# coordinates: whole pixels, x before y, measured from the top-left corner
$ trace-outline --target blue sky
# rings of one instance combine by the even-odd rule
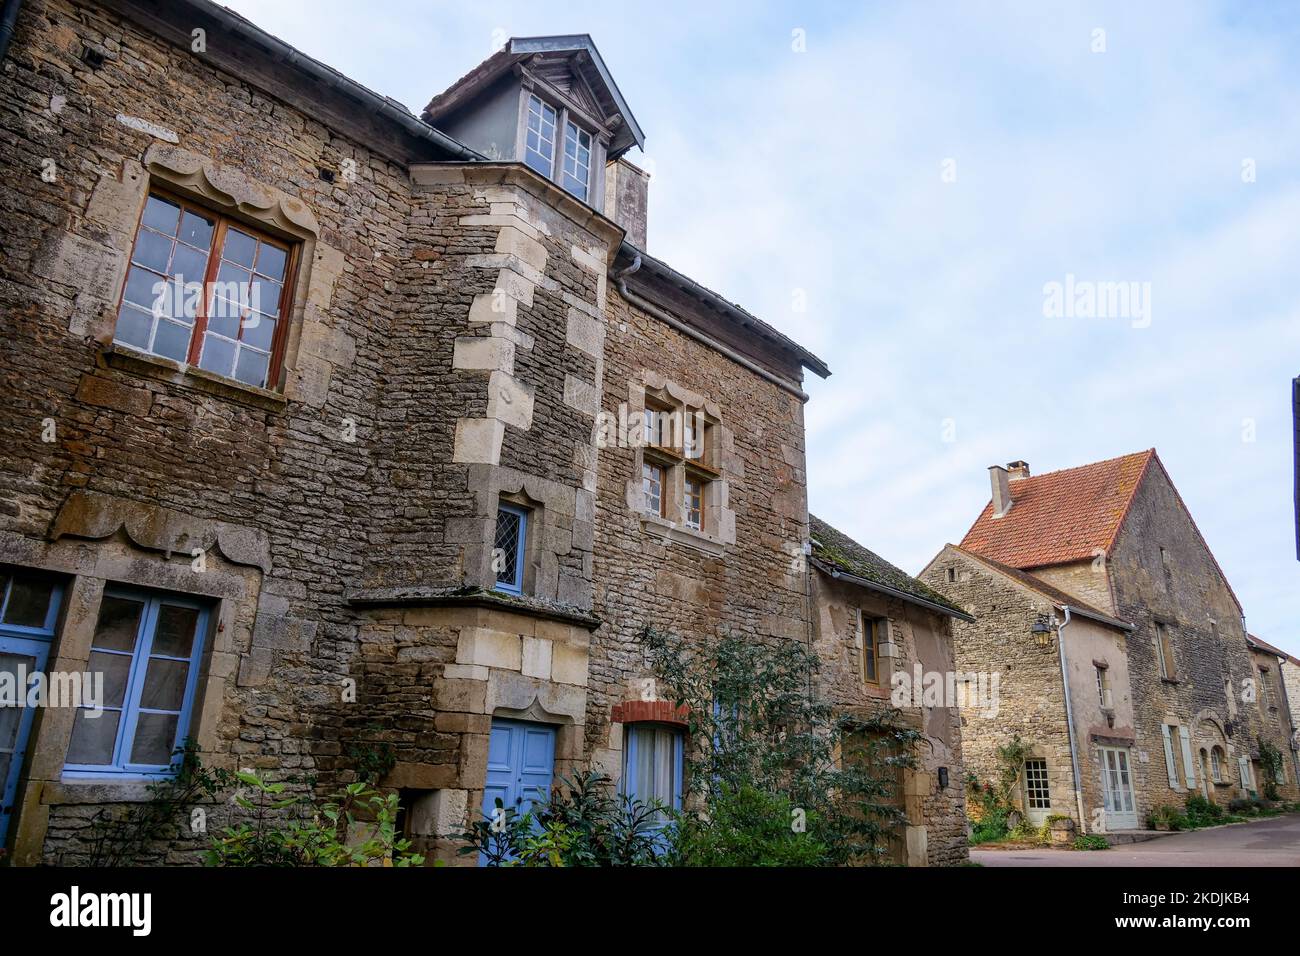
[[[835,375],[808,384],[808,458],[811,510],[907,570],[917,572],[946,542],[959,540],[989,496],[986,466],[1024,458],[1038,474],[1155,446],[1245,607],[1250,631],[1300,656],[1300,564],[1295,560],[1289,384],[1300,368],[1300,5],[1272,3],[658,3],[628,17],[617,4],[288,2],[225,0],[259,25],[417,112],[430,97],[488,55],[501,36],[590,32],[648,138],[642,162],[652,171],[648,250],[754,311],[826,359]],[[1077,281],[1150,283],[1150,318],[1045,317],[1044,284]]]

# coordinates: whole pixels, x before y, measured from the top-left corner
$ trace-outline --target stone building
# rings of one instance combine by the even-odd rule
[[[648,625],[704,641],[724,627],[757,640],[809,639],[803,371],[829,375],[824,362],[762,321],[645,252],[648,177],[623,156],[644,135],[588,36],[514,39],[414,115],[206,0],[34,0],[23,5],[2,69],[5,251],[0,259],[0,436],[0,660],[6,668],[106,675],[102,715],[74,706],[31,708],[3,726],[4,844],[13,863],[84,860],[98,813],[143,801],[180,741],[194,739],[205,763],[331,786],[371,767],[402,801],[405,828],[431,857],[455,858],[453,836],[497,798],[524,807],[562,773],[601,767],[637,796],[679,800],[682,724],[658,692],[639,638]],[[150,850],[158,862],[190,862],[206,838],[189,832]]]
[[[896,861],[911,865],[950,865],[968,858],[961,725],[958,702],[943,694],[927,697],[925,692],[954,672],[951,621],[975,622],[961,608],[816,517],[810,517],[814,641],[823,665],[824,692],[842,712],[868,717],[896,708],[901,722],[921,735],[912,767],[901,769],[898,797],[908,825],[893,850]]]
[[[996,721],[963,720],[962,734],[967,765],[982,780],[996,776],[998,748],[1017,736],[1032,749],[1021,774],[1020,797],[1031,820],[1068,814],[1084,832],[1142,827],[1154,806],[1183,804],[1189,793],[1201,793],[1219,802],[1257,792],[1260,741],[1291,749],[1276,715],[1255,703],[1258,669],[1245,635],[1243,609],[1153,450],[1034,477],[1023,460],[990,469],[992,497],[959,546],[947,545],[919,576],[978,618],[953,625],[958,670],[1000,673],[1001,704]],[[1296,794],[1294,774],[1283,785],[1284,796]]]
[[[1265,723],[1272,729],[1285,762],[1284,772],[1300,783],[1300,725],[1297,721],[1297,708],[1300,704],[1300,661],[1287,653],[1252,634],[1248,634],[1247,639],[1258,674],[1259,689],[1255,699]]]

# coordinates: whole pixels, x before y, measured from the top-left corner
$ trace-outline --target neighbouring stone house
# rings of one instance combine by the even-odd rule
[[[824,692],[842,712],[869,718],[895,708],[902,723],[922,735],[911,767],[900,770],[898,800],[908,824],[893,850],[895,860],[911,865],[948,865],[968,858],[961,723],[957,702],[945,695],[925,696],[954,672],[951,621],[974,622],[960,607],[813,515],[810,519],[814,644],[823,663]]]
[[[0,662],[7,668],[105,675],[103,714],[76,707],[25,708],[0,740],[7,856],[17,864],[84,860],[99,812],[144,800],[178,742],[192,736],[206,763],[331,786],[370,766],[401,800],[404,828],[430,856],[455,860],[455,834],[497,798],[522,807],[563,773],[600,767],[638,796],[680,800],[682,723],[649,671],[641,636],[649,626],[705,641],[724,628],[760,640],[811,639],[802,373],[830,374],[820,358],[646,252],[647,176],[623,157],[644,136],[589,36],[516,38],[413,115],[207,0],[34,0],[23,5],[2,69],[5,250],[1,259]],[[908,797],[944,819],[913,859],[954,860],[961,795],[925,793],[918,777]],[[206,839],[190,831],[151,850],[156,862],[191,862]],[[937,754],[960,780],[957,728],[932,715]],[[938,655],[938,618],[917,645]],[[227,808],[214,806],[208,829],[225,824]]]
[[[997,750],[1018,735],[1031,752],[1021,772],[1019,796],[1031,820],[1068,814],[1084,832],[1142,827],[1154,806],[1182,804],[1192,792],[1220,801],[1257,792],[1260,741],[1291,750],[1276,714],[1254,703],[1259,666],[1247,641],[1241,606],[1154,450],[1037,476],[1021,461],[991,468],[992,497],[959,546],[946,545],[919,577],[971,612],[977,620],[953,625],[958,669],[1000,673],[1001,702],[997,720],[964,719],[962,733],[967,766],[982,780],[997,776]],[[1281,788],[1286,797],[1297,793],[1293,773]]]
[[[1283,772],[1300,782],[1300,727],[1297,723],[1296,708],[1300,703],[1300,663],[1288,653],[1249,633],[1247,639],[1257,670],[1259,687],[1256,695],[1256,701],[1266,725],[1270,727],[1285,762]]]

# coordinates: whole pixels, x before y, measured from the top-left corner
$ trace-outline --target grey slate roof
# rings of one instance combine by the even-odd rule
[[[919,580],[911,576],[820,519],[810,514],[809,519],[812,543],[812,560],[815,565],[847,574],[876,589],[947,614],[969,620],[973,620],[968,613]]]

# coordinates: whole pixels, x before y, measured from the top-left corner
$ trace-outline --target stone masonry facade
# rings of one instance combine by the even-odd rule
[[[1000,672],[1001,706],[996,722],[964,721],[963,742],[968,769],[983,781],[997,777],[996,751],[1018,734],[1035,758],[1045,759],[1053,814],[1069,815],[1087,831],[1104,829],[1110,812],[1100,785],[1107,761],[1121,750],[1131,781],[1135,814],[1122,825],[1144,827],[1151,811],[1160,806],[1182,807],[1188,796],[1199,793],[1219,803],[1263,793],[1259,743],[1266,740],[1281,751],[1287,769],[1279,790],[1282,799],[1295,799],[1294,757],[1283,713],[1276,657],[1252,653],[1247,643],[1241,606],[1154,451],[1130,459],[1148,457],[1107,547],[1096,547],[1094,557],[1020,569],[949,544],[923,572],[920,578],[972,612],[977,622],[953,624],[958,668]],[[1035,548],[1051,538],[1052,519],[1039,518]],[[1068,675],[1076,760],[1072,756],[1063,668]],[[1162,672],[1159,636],[1164,635],[1167,664]],[[1068,628],[1062,629],[1066,607],[1074,612]],[[1095,471],[1110,462],[1077,469]]]
[[[383,758],[382,788],[400,794],[407,830],[428,857],[462,863],[455,838],[482,806],[495,721],[535,722],[553,729],[555,775],[593,767],[621,777],[627,726],[680,724],[650,674],[639,636],[651,626],[703,641],[729,630],[757,640],[812,640],[802,370],[820,364],[776,333],[728,323],[727,304],[690,298],[625,242],[626,229],[519,162],[483,160],[337,83],[246,43],[197,5],[37,0],[24,4],[3,70],[4,257],[0,257],[0,568],[50,577],[63,591],[47,668],[78,672],[88,667],[107,588],[181,596],[211,611],[188,728],[206,763],[323,790],[355,778],[359,759]],[[115,323],[142,210],[156,192],[267,234],[293,251],[281,374],[261,388],[115,342]],[[95,814],[146,799],[146,779],[65,773],[74,713],[51,707],[33,719],[6,843],[13,864],[82,862]],[[642,488],[645,449],[601,437],[600,420],[648,406],[691,408],[706,425],[699,526],[682,510],[686,466],[665,471],[667,505],[652,515]],[[965,858],[961,786],[937,792],[931,775],[940,764],[962,780],[960,726],[949,712],[918,715],[933,746],[908,800],[909,818],[930,829],[913,862],[952,863]],[[499,508],[527,513],[517,594],[497,590]],[[905,655],[943,655],[943,624],[889,605]],[[206,839],[188,830],[147,850],[149,862],[194,863]],[[638,210],[644,243],[644,197],[606,201]],[[230,819],[222,805],[210,807],[209,831]],[[195,52],[193,29],[205,30],[207,49]]]

